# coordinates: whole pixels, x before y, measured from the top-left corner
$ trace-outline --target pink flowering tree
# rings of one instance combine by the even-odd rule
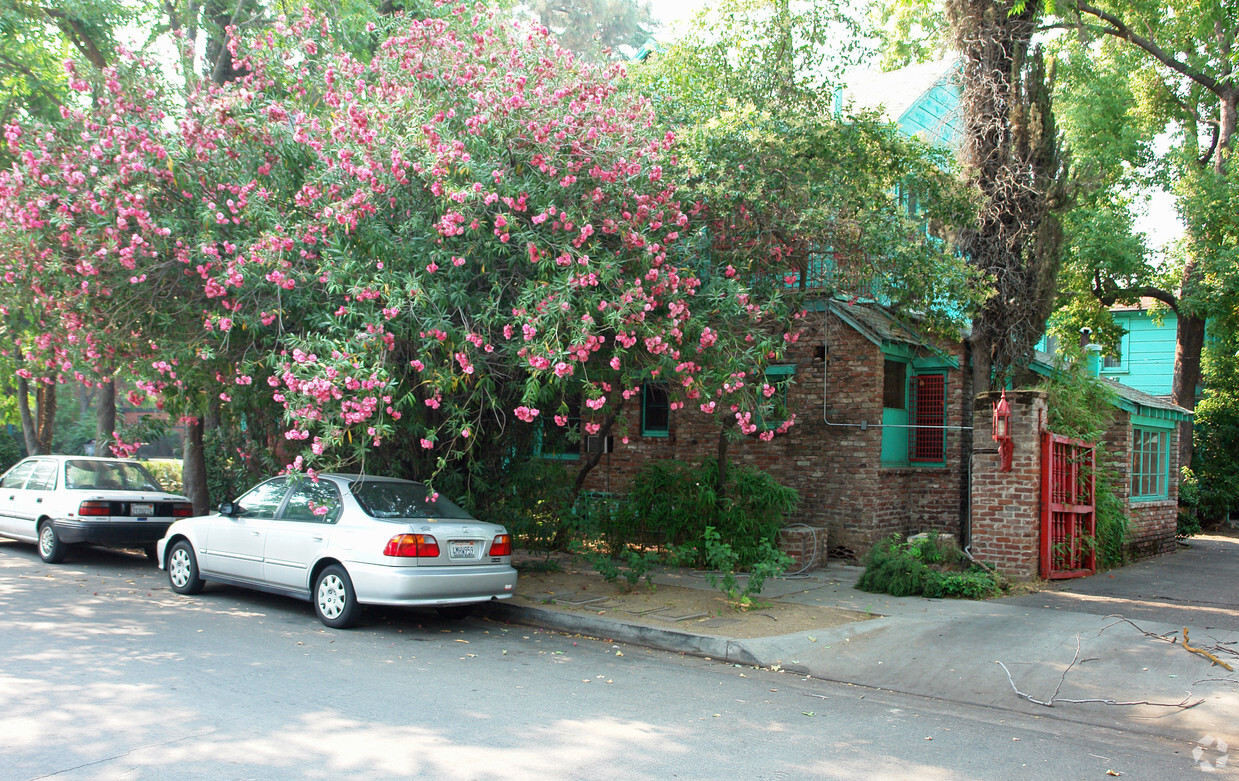
[[[656,132],[648,103],[617,90],[622,73],[578,63],[542,30],[504,29],[481,8],[456,7],[445,17],[395,28],[368,63],[336,45],[324,24],[307,16],[235,48],[248,77],[215,93],[198,110],[226,133],[210,144],[223,151],[256,144],[266,157],[219,217],[265,227],[229,253],[204,263],[205,284],[217,308],[203,322],[217,333],[242,328],[273,346],[253,360],[269,370],[266,381],[284,412],[287,439],[306,445],[302,466],[319,456],[346,453],[354,461],[397,436],[437,468],[489,437],[524,427],[566,425],[565,400],[578,393],[587,412],[586,435],[625,421],[624,404],[646,381],[662,377],[688,396],[715,396],[734,373],[757,365],[782,343],[764,324],[764,305],[746,297],[743,279],[728,279],[703,299],[701,277],[670,254],[689,222],[663,169],[674,164],[671,135]],[[702,339],[711,326],[755,334],[751,342]],[[755,407],[757,394],[734,390],[741,406]]]
[[[92,193],[125,174],[98,208],[83,204],[70,230],[59,225],[59,177],[75,131],[88,143],[110,123],[68,115],[58,151],[41,159],[37,135],[15,127],[9,142],[35,158],[5,180],[4,241],[22,244],[9,285],[53,278],[42,299],[65,298],[67,311],[27,329],[48,342],[49,372],[127,367],[153,395],[197,394],[278,418],[289,468],[308,471],[341,462],[379,472],[398,460],[423,476],[541,429],[569,426],[569,399],[581,399],[584,434],[625,433],[642,383],[657,381],[673,389],[674,399],[743,420],[762,404],[762,386],[750,379],[786,345],[787,312],[777,292],[760,297],[738,273],[701,274],[700,258],[684,249],[689,223],[673,183],[674,137],[657,131],[648,102],[619,88],[623,72],[579,63],[543,31],[505,27],[482,6],[443,8],[443,17],[393,26],[370,60],[360,60],[333,39],[329,25],[308,15],[230,44],[241,79],[192,94],[177,123],[145,114],[146,140],[134,145],[132,166],[116,155],[73,164]],[[121,116],[137,116],[157,100],[133,81]]]

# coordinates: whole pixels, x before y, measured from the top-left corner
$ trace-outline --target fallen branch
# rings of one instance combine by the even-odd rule
[[[1187,626],[1183,628],[1183,646],[1185,650],[1199,655],[1210,660],[1214,664],[1222,667],[1228,671],[1234,672],[1231,665],[1221,660],[1214,654],[1201,648],[1193,647],[1189,645],[1189,638]]]
[[[1203,698],[1190,703],[1191,693],[1187,692],[1185,698],[1177,703],[1163,703],[1148,701],[1123,701],[1101,698],[1085,698],[1081,699],[1061,698],[1057,696],[1069,671],[1080,661],[1080,634],[1076,634],[1077,647],[1072,662],[1065,668],[1055,689],[1048,699],[1040,700],[1027,693],[1020,691],[1010,671],[1002,661],[995,661],[1003,668],[1014,691],[1018,696],[1032,703],[1052,708],[1056,703],[1081,704],[1092,703],[1119,706],[1128,706],[1145,705],[1157,707],[1170,707],[1185,710],[1203,703]]]
[[[1174,638],[1175,632],[1171,632],[1168,634],[1157,634],[1143,629],[1132,621],[1120,615],[1107,615],[1106,618],[1118,619],[1099,630],[1098,635],[1115,625],[1119,623],[1127,623],[1147,637],[1177,645],[1177,639]]]

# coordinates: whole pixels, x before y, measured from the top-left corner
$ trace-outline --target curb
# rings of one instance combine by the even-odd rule
[[[499,602],[489,602],[476,614],[509,623],[531,626],[584,635],[601,639],[616,640],[636,645],[744,665],[762,666],[761,662],[743,642],[731,638],[700,635],[668,629],[627,623],[604,618]]]

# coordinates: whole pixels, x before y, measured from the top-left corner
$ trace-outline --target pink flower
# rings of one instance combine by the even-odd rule
[[[540,413],[539,409],[531,408],[523,405],[514,409],[514,413],[518,419],[528,423],[533,421]]]
[[[425,438],[420,438],[420,445],[425,449],[431,449],[434,447],[434,443],[430,440]]]

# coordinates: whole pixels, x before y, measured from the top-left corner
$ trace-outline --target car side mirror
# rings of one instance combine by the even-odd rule
[[[224,502],[219,505],[218,512],[221,515],[232,517],[240,516],[241,508],[234,502]]]

